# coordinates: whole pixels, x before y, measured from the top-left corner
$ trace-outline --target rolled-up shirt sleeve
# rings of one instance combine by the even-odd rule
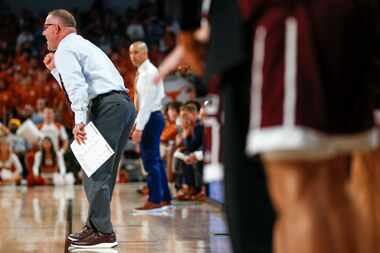
[[[75,115],[75,124],[83,123],[87,123],[87,114],[89,101],[88,90],[88,85],[82,71],[82,69],[79,58],[73,50],[67,49],[59,50],[55,53],[54,59],[56,70],[52,71],[53,76],[60,82],[61,86],[63,85],[65,89],[71,103],[71,107]],[[63,84],[60,81],[59,75],[60,73],[63,83]]]
[[[160,94],[160,87],[153,82],[155,75],[153,72],[147,72],[139,76],[138,82],[138,86],[143,88],[138,91],[139,109],[137,116],[135,121],[137,130],[143,130],[148,121],[150,117],[151,111],[152,113],[156,105],[154,102]]]

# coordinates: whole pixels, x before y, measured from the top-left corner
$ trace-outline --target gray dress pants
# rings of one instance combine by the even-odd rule
[[[83,181],[85,193],[89,203],[89,211],[86,225],[98,232],[105,233],[112,233],[113,229],[111,221],[111,213],[110,206],[112,198],[112,194],[117,176],[117,171],[121,154],[128,138],[136,116],[136,109],[126,93],[112,92],[105,96],[101,96],[97,97],[91,101],[89,116],[89,120],[93,122],[105,139],[115,152],[91,177],[87,177],[84,172]]]

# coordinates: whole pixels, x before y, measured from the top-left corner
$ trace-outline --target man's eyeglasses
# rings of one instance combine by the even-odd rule
[[[60,29],[60,26],[57,24],[44,24],[43,27],[44,32],[47,28],[48,29],[49,26],[55,25],[59,28],[57,29]]]

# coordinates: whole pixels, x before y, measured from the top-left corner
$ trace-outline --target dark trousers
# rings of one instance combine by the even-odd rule
[[[174,178],[175,188],[178,192],[181,189],[183,184],[188,184],[188,182],[186,182],[185,171],[185,167],[189,165],[187,165],[181,160],[177,158],[174,158]]]
[[[197,162],[194,166],[194,183],[195,193],[198,193],[202,191],[203,183],[203,162]]]
[[[202,191],[203,183],[203,162],[198,162],[193,165],[188,165],[183,161],[179,159],[175,159],[175,186],[177,190],[181,189],[183,184],[185,184],[190,188],[194,190],[194,193],[198,193]]]
[[[141,158],[143,162],[144,168],[148,174],[147,179],[147,183],[149,190],[149,196],[148,201],[158,204],[162,201],[171,201],[171,196],[168,185],[167,179],[166,172],[163,161],[161,160],[159,147],[160,145],[160,137],[164,127],[165,122],[162,114],[159,110],[155,112],[152,112],[148,121],[144,128],[140,145]]]
[[[115,152],[89,179],[84,173],[84,188],[89,204],[89,211],[86,225],[102,233],[112,233],[113,229],[111,221],[111,213],[110,206],[112,198],[112,194],[116,180],[118,165],[119,165],[121,153],[125,145],[136,116],[136,111],[127,94],[113,93],[99,99],[94,99],[90,108],[90,119],[98,129],[105,139]]]
[[[174,170],[175,176],[175,186],[176,190],[180,190],[184,184],[193,189],[196,187],[195,183],[194,166],[190,165],[187,165],[184,161],[180,159],[174,158],[174,165],[175,172]]]
[[[223,106],[225,113],[225,120],[223,136],[225,179],[225,202],[226,214],[234,252],[239,253],[268,253],[272,252],[272,231],[275,215],[268,193],[266,180],[262,163],[258,157],[248,158],[245,153],[246,137],[249,123],[250,77],[250,64],[248,63],[237,67],[229,71],[222,76],[222,84]]]

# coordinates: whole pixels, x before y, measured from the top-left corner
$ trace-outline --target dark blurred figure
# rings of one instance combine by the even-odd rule
[[[238,253],[244,252],[267,253],[272,251],[272,228],[275,215],[269,198],[263,166],[259,157],[248,158],[245,152],[249,121],[252,48],[252,24],[250,19],[244,19],[241,12],[237,1],[219,0],[213,0],[211,4],[209,15],[211,35],[208,44],[208,55],[206,71],[206,79],[210,80],[209,91],[215,107],[223,106],[224,114],[224,120],[222,140],[224,149],[222,158],[224,165],[225,203],[226,213],[233,250]],[[205,74],[202,49],[199,42],[205,39],[204,35],[208,29],[204,21],[200,22],[201,18],[207,11],[207,1],[190,1],[182,0],[179,15],[182,30],[177,37],[177,46],[160,68],[160,72],[163,77],[181,62],[190,65],[193,73],[199,77]],[[178,1],[169,1],[171,6]],[[203,14],[201,11],[203,2]],[[198,41],[193,38],[197,37]]]

